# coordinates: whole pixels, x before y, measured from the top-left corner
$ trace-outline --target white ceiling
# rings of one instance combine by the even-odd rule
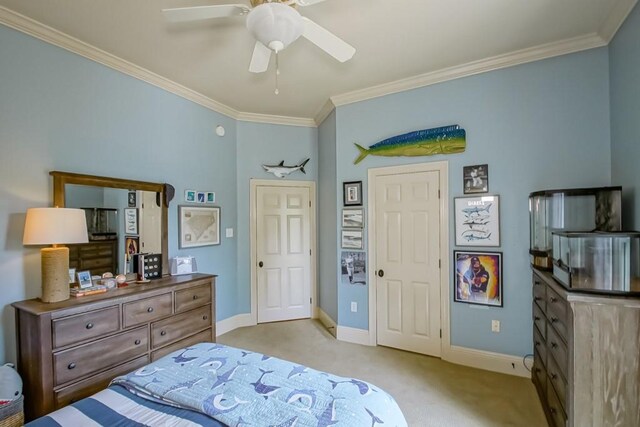
[[[357,51],[352,61],[341,64],[304,39],[300,39],[280,54],[280,95],[274,95],[274,59],[266,74],[256,75],[247,71],[254,43],[244,24],[244,17],[176,24],[167,23],[159,10],[165,8],[232,3],[250,3],[245,0],[0,0],[0,5],[53,28],[186,87],[237,112],[306,118],[315,118],[329,99],[367,98],[377,93],[366,88],[387,85],[378,93],[393,92],[407,87],[388,83],[408,79],[416,86],[428,83],[426,76],[435,75],[441,70],[464,70],[465,64],[480,64],[489,57],[494,68],[510,64],[505,60],[495,60],[497,56],[518,53],[501,58],[514,58],[520,62],[606,44],[638,0],[333,0],[299,9],[302,14],[323,26],[355,47]]]

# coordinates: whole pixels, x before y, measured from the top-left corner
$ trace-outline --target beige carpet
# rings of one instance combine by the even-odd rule
[[[357,378],[373,383],[394,396],[401,408],[410,426],[547,426],[533,383],[528,379],[455,365],[435,358],[383,347],[371,347],[337,341],[318,321],[301,320],[297,321],[266,324],[236,330],[218,337],[218,342],[267,354],[342,376]]]

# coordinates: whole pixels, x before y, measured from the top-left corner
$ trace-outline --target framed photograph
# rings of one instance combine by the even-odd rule
[[[189,202],[192,203],[196,202],[196,191],[192,190],[185,190],[185,202]]]
[[[69,268],[68,272],[69,278],[69,283],[71,284],[75,283],[76,279],[76,268]]]
[[[367,274],[366,273],[366,252],[359,252],[343,251],[341,254],[341,283],[344,285],[366,285]]]
[[[220,207],[204,207],[179,205],[179,249],[216,245],[220,245]]]
[[[215,203],[215,192],[206,192],[206,203]]]
[[[125,218],[125,234],[138,234],[138,212],[137,208],[124,208]]]
[[[128,207],[136,207],[137,199],[136,192],[134,191],[129,191],[128,194]]]
[[[494,247],[500,246],[499,205],[499,196],[495,195],[493,196],[459,197],[454,199],[455,225],[455,242],[456,246],[471,246]]]
[[[488,176],[488,164],[481,165],[467,166],[463,167],[463,172],[464,194],[481,193],[486,193],[489,191]]]
[[[354,182],[343,182],[343,194],[344,206],[362,206],[362,181],[358,181]]]
[[[342,228],[364,228],[364,211],[361,207],[357,209],[343,209],[342,214]]]
[[[125,236],[125,261],[128,262],[130,261],[132,255],[139,253],[139,236]]]
[[[86,270],[88,271],[81,271],[77,272],[77,281],[81,289],[87,288],[92,286],[92,282],[91,275],[90,271]]]
[[[341,246],[344,249],[363,249],[363,230],[342,230],[341,241],[342,241]]]
[[[196,198],[197,196],[197,202],[200,203],[205,203],[206,201],[206,193],[204,192],[197,192]]]
[[[474,304],[503,307],[502,272],[502,252],[476,252],[454,251],[455,283],[454,301]]]

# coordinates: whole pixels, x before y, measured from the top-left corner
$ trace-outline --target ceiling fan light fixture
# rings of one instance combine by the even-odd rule
[[[251,10],[246,21],[247,27],[256,39],[269,48],[277,52],[281,51],[300,37],[303,31],[303,21],[301,15],[293,8],[285,4],[279,3],[264,3]]]

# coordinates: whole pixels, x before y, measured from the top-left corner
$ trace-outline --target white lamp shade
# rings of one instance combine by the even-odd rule
[[[32,208],[27,210],[23,240],[23,245],[40,245],[84,243],[88,242],[88,238],[85,213],[82,209],[60,208]]]
[[[274,50],[278,51],[285,48],[300,37],[303,31],[303,21],[301,16],[293,7],[280,3],[264,3],[251,10],[247,18],[247,27],[257,40],[266,46]]]

